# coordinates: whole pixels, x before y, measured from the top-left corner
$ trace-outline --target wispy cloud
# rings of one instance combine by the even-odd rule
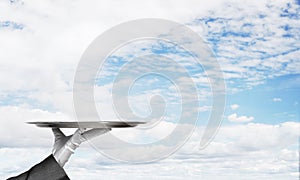
[[[280,98],[273,98],[272,100],[275,102],[281,102],[283,100]]]
[[[248,88],[264,83],[266,79],[280,76],[285,74],[296,73],[300,72],[293,67],[300,63],[297,59],[300,53],[299,44],[299,22],[299,16],[300,8],[296,1],[284,1],[286,2],[262,1],[259,3],[255,1],[246,2],[242,6],[240,2],[231,2],[212,11],[210,15],[198,18],[194,23],[204,23],[208,29],[206,36],[218,58],[225,73],[225,78],[234,83],[228,86],[230,87],[243,89]]]
[[[233,110],[235,110],[239,108],[239,105],[237,104],[233,104],[229,107]]]
[[[250,116],[249,117],[247,116],[239,116],[235,113],[233,114],[232,114],[227,117],[229,121],[234,122],[241,123],[250,122],[254,120],[254,117]]]

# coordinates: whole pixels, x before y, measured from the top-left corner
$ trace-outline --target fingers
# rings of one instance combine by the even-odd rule
[[[71,143],[75,145],[76,146],[78,146],[83,142],[98,136],[106,133],[110,131],[112,129],[110,128],[104,128],[100,129],[92,129],[84,132],[85,129],[77,129],[73,135],[72,135],[70,139]]]
[[[54,143],[52,151],[53,154],[59,150],[63,147],[65,143],[68,139],[64,134],[59,128],[52,128],[52,131],[54,135]]]
[[[96,128],[98,129],[92,129],[87,131],[82,134],[83,135],[85,139],[91,139],[95,137],[99,136],[108,132],[111,131],[111,128],[104,128],[100,129]]]
[[[52,131],[54,135],[55,138],[55,142],[56,141],[65,137],[64,133],[58,128],[52,128]]]

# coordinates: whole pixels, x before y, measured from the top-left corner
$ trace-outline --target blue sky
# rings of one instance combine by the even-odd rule
[[[149,53],[168,56],[183,65],[190,74],[198,89],[199,101],[200,121],[189,141],[176,153],[164,160],[152,164],[130,165],[111,160],[101,155],[87,145],[79,149],[66,167],[66,171],[72,179],[97,179],[99,174],[112,179],[119,179],[125,176],[132,179],[173,178],[171,170],[178,179],[189,176],[193,179],[238,179],[242,175],[247,179],[265,178],[272,179],[297,179],[299,175],[299,156],[300,80],[300,2],[295,0],[281,1],[230,1],[214,0],[210,3],[192,0],[188,3],[178,0],[171,2],[166,1],[141,2],[133,0],[127,2],[106,0],[89,3],[78,1],[66,4],[54,1],[26,1],[0,1],[0,100],[0,113],[2,117],[0,121],[0,163],[0,169],[5,169],[0,174],[2,179],[23,171],[39,161],[51,152],[52,134],[46,130],[27,125],[23,122],[34,120],[70,120],[76,118],[73,107],[72,92],[75,70],[82,54],[89,44],[104,31],[120,23],[139,18],[160,18],[172,20],[184,24],[199,34],[214,53],[224,74],[226,86],[226,104],[222,124],[216,137],[207,148],[201,151],[197,148],[211,110],[211,97],[210,84],[202,66],[194,61],[191,55],[173,44],[160,41],[139,41],[129,44],[115,52],[105,63],[104,68],[95,79],[95,98],[98,110],[103,118],[112,119],[116,118],[110,97],[112,83],[119,69],[127,62],[136,57]],[[167,79],[155,75],[142,78],[132,87],[130,96],[133,109],[141,115],[147,115],[150,111],[148,101],[152,94],[161,94],[169,104],[167,108],[167,119],[152,132],[130,131],[113,131],[115,136],[131,142],[154,141],[172,131],[175,126],[180,110],[178,93]],[[14,157],[16,153],[21,154],[24,159]],[[131,170],[140,169],[137,175]],[[105,147],[110,147],[108,142]]]
[[[298,75],[287,75],[282,77],[276,78],[268,81],[264,84],[256,87],[252,89],[237,93],[233,95],[228,95],[227,100],[227,104],[232,104],[239,103],[240,107],[237,111],[243,114],[250,114],[256,117],[254,121],[259,123],[276,124],[281,123],[287,121],[299,121],[299,107],[298,103],[299,97],[299,87],[293,86],[287,86],[288,81],[296,82],[299,77]],[[269,87],[279,87],[277,88],[271,88]],[[243,99],[243,101],[240,100]]]

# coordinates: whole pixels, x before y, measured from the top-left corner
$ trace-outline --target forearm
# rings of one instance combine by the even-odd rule
[[[48,179],[55,180],[69,180],[69,179],[64,170],[57,162],[53,156],[51,155],[44,160],[27,171],[17,176],[9,178],[8,180],[42,180],[40,179],[46,180],[50,180]]]

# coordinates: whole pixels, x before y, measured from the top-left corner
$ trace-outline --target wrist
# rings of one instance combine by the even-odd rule
[[[76,144],[69,140],[69,142],[68,140],[64,146],[66,148],[72,151],[73,153],[76,149],[77,148],[79,147],[79,144]]]
[[[68,141],[63,147],[54,153],[53,154],[54,157],[60,166],[63,167],[65,164],[69,159],[72,154],[74,154],[75,151],[78,146],[77,146],[72,143]]]

